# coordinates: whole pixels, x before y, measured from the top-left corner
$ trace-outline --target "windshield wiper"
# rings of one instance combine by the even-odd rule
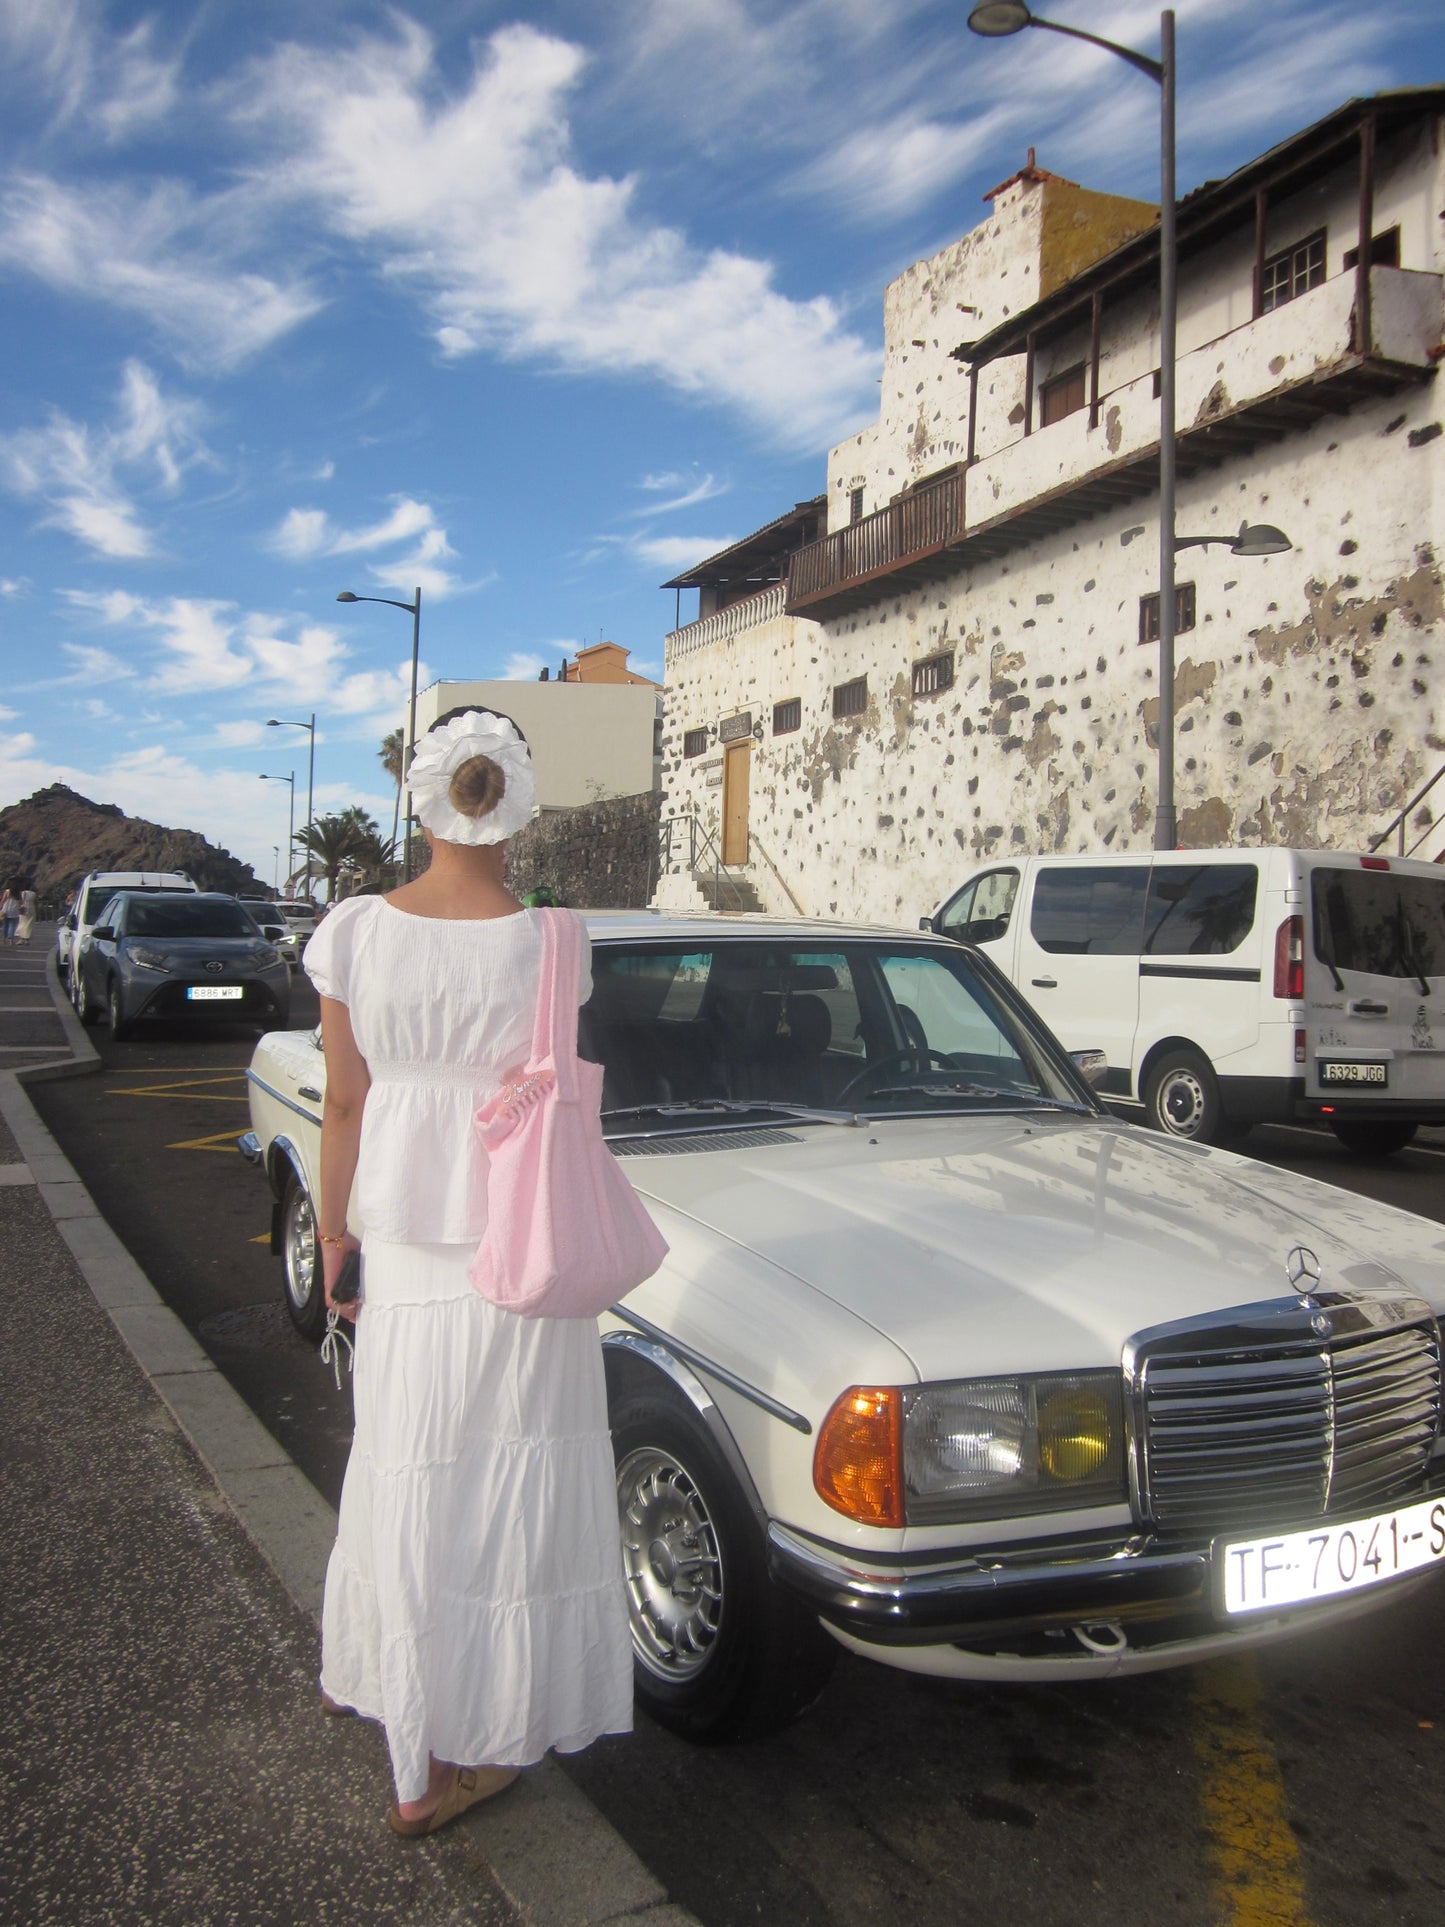
[[[660,1117],[731,1116],[759,1113],[830,1122],[855,1123],[862,1121],[853,1109],[832,1109],[774,1100],[700,1099],[667,1101],[607,1109],[600,1113],[604,1121],[617,1118],[656,1116]]]
[[[1027,1108],[1047,1108],[1088,1115],[1087,1107],[1074,1102],[1050,1097],[1042,1093],[970,1083],[940,1080],[929,1083],[914,1083],[884,1086],[867,1094],[870,1099],[886,1096],[915,1094],[977,1097],[1001,1100]]]

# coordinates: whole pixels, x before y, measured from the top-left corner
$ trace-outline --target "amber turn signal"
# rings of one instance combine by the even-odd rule
[[[868,1525],[900,1527],[904,1524],[902,1460],[902,1398],[899,1389],[853,1386],[834,1402],[820,1430],[814,1454],[814,1486],[826,1503],[849,1518]]]

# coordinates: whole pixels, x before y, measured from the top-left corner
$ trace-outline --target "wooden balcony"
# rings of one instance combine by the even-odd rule
[[[798,550],[791,558],[787,586],[787,611],[823,620],[986,562],[1158,490],[1160,416],[1151,374],[1101,396],[1097,423],[1084,408],[980,458],[971,467],[917,488],[887,508]],[[1178,359],[1176,462],[1180,479],[1310,428],[1324,417],[1433,377],[1441,339],[1442,277],[1378,266],[1371,271],[1372,352],[1361,355],[1355,346],[1355,276],[1348,272]]]
[[[965,533],[965,472],[960,469],[909,491],[890,505],[796,551],[791,558],[787,582],[787,607],[789,614],[832,615],[852,605],[893,591],[895,580],[905,571],[908,584],[948,573],[958,565],[944,554]]]

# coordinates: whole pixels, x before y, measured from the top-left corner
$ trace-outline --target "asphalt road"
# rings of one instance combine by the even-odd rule
[[[568,1763],[572,1776],[704,1927],[919,1927],[1012,1915],[1040,1927],[1114,1922],[1339,1927],[1378,1922],[1437,1927],[1445,1907],[1445,1588],[1404,1598],[1354,1627],[1305,1637],[1256,1658],[1114,1684],[1059,1688],[979,1687],[917,1679],[845,1655],[817,1706],[784,1735],[743,1748],[695,1749],[650,1726]],[[152,1033],[119,1046],[98,1035],[104,1075],[38,1087],[33,1098],[105,1214],[162,1294],[313,1481],[335,1502],[349,1439],[349,1401],[286,1321],[278,1263],[268,1253],[269,1200],[263,1183],[233,1150],[247,1119],[244,1074],[255,1038],[242,1031]],[[1251,1154],[1445,1221],[1445,1134],[1382,1165],[1360,1165],[1322,1133],[1268,1128],[1253,1134]],[[298,978],[293,1024],[314,1022],[315,998]]]

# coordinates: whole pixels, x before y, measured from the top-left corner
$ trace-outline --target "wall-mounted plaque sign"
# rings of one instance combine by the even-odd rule
[[[718,726],[718,738],[721,743],[729,743],[741,740],[751,735],[752,729],[752,719],[751,712],[741,712],[720,722]]]

